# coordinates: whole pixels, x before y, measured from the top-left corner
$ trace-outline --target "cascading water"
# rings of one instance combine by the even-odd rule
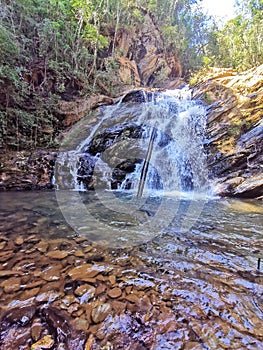
[[[58,174],[62,175],[63,188],[69,188],[73,190],[86,190],[92,188],[97,188],[138,191],[143,169],[147,166],[143,187],[143,192],[158,190],[183,192],[192,191],[198,192],[206,190],[208,185],[206,166],[206,160],[203,147],[203,141],[206,122],[206,109],[197,101],[191,100],[191,91],[187,88],[178,90],[149,92],[141,90],[136,92],[135,98],[131,93],[114,105],[101,108],[97,124],[91,129],[87,138],[81,141],[75,150],[61,153]],[[152,141],[150,159],[146,159],[149,145]],[[63,180],[67,172],[70,176]]]
[[[81,120],[71,132],[65,141],[56,163],[55,183],[57,188],[56,197],[65,218],[78,234],[84,235],[93,240],[104,238],[107,243],[115,247],[145,242],[161,232],[171,224],[181,230],[188,230],[200,215],[206,202],[209,187],[203,142],[206,122],[206,111],[204,106],[197,101],[191,100],[191,91],[187,88],[177,90],[147,92],[143,90],[133,91],[127,94],[116,104],[102,107],[86,119]],[[88,137],[82,137],[86,133]]]

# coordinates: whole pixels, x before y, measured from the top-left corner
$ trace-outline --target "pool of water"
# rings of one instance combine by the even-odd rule
[[[134,321],[143,310],[132,311],[127,305],[136,305],[137,301],[130,302],[126,287],[131,285],[140,300],[148,295],[151,302],[151,311],[156,307],[151,298],[156,298],[155,303],[160,306],[158,316],[149,317],[152,311],[145,312],[144,321],[139,322],[136,330],[123,325],[112,328],[116,315],[112,314],[99,323],[113,349],[117,349],[116,345],[123,337],[123,333],[127,333],[126,343],[134,349],[134,335],[139,332],[146,349],[263,349],[263,260],[263,206],[262,201],[209,198],[202,196],[182,195],[168,193],[135,200],[130,194],[109,192],[44,192],[4,192],[0,193],[0,258],[2,262],[0,269],[0,282],[1,316],[14,307],[11,300],[17,300],[16,307],[24,299],[18,295],[20,288],[9,293],[5,283],[6,278],[16,278],[12,272],[7,277],[4,272],[7,268],[11,271],[17,255],[21,262],[27,253],[21,248],[28,237],[35,237],[30,244],[33,254],[41,253],[40,259],[54,259],[49,249],[41,251],[34,244],[47,244],[51,245],[59,240],[67,242],[65,247],[59,248],[67,258],[60,256],[61,276],[73,266],[87,263],[86,251],[73,259],[69,259],[70,254],[79,250],[73,246],[85,240],[96,247],[96,257],[101,254],[107,266],[112,263],[116,269],[115,288],[122,290],[121,304],[125,298],[127,304],[122,317],[129,317]],[[93,349],[101,349],[101,340],[90,319],[86,334],[88,341],[93,333]],[[0,345],[11,343],[12,334],[5,328],[0,339]],[[108,296],[107,288],[99,301],[116,300]],[[102,283],[102,276],[99,282],[92,279],[88,283],[96,288]],[[60,293],[56,300],[58,307],[66,294]],[[40,278],[36,267],[30,281]],[[124,275],[118,281],[120,268]],[[21,237],[21,242],[13,243],[17,237]],[[32,345],[33,339],[29,337],[27,344]],[[93,260],[89,258],[89,263],[94,264],[97,258]],[[59,349],[57,341],[52,349]],[[72,313],[71,318],[82,317]],[[172,322],[173,326],[168,327],[167,323]],[[10,258],[6,255],[10,250]],[[163,306],[165,311],[159,312]],[[148,339],[153,335],[152,342]],[[82,286],[83,281],[77,282]],[[92,298],[93,303],[98,301]],[[46,279],[46,283],[52,282]]]

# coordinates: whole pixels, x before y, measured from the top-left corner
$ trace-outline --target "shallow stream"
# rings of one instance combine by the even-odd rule
[[[150,197],[138,209],[120,212],[119,208],[132,201],[130,194],[107,192],[102,193],[92,192],[71,193],[70,200],[53,192],[0,192],[0,315],[2,321],[0,327],[0,350],[28,349],[42,339],[51,339],[50,349],[240,349],[263,349],[263,263],[259,259],[263,259],[263,205],[261,201],[195,197],[170,193]],[[81,199],[81,216],[86,211],[85,218],[72,217],[71,213],[77,210],[75,201]],[[166,214],[162,221],[162,201]],[[155,215],[160,223],[156,229]]]

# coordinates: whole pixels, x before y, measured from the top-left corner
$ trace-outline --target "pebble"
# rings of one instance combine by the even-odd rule
[[[50,291],[49,292],[43,293],[37,295],[36,300],[38,302],[46,302],[48,301],[50,303],[54,301],[60,297],[61,295],[61,294],[56,292]]]
[[[45,253],[47,251],[49,244],[47,242],[41,241],[35,246],[37,250],[43,253]]]
[[[106,303],[99,305],[93,308],[91,314],[91,316],[92,320],[95,324],[100,323],[106,319],[106,318],[110,313],[112,309],[110,304],[109,303]]]
[[[130,294],[125,297],[128,302],[129,300],[129,302],[138,304],[140,300],[139,297],[134,294]]]
[[[108,278],[111,284],[114,285],[116,282],[116,276],[114,275],[110,275]]]
[[[41,321],[41,319],[37,318],[38,319],[34,319],[34,320],[31,327],[31,336],[32,338],[35,342],[39,340],[41,335],[41,333],[43,329]]]
[[[21,278],[17,277],[12,277],[8,279],[7,279],[0,284],[0,286],[4,288],[4,292],[7,293],[13,293],[19,290],[20,290],[21,286]]]
[[[94,297],[96,289],[95,287],[88,284],[84,284],[80,286],[74,291],[75,295],[79,296],[80,297],[85,297],[80,299],[82,300],[80,301],[84,302],[83,298],[84,300],[85,298],[85,302],[89,301],[90,299]]]
[[[60,279],[61,277],[61,271],[62,267],[61,265],[57,265],[55,266],[51,266],[40,275],[45,281],[55,281]]]
[[[56,251],[51,251],[47,253],[46,252],[46,256],[51,258],[61,260],[68,256],[69,254],[70,253],[64,250],[54,250]]]
[[[89,323],[86,319],[82,318],[78,318],[74,320],[73,324],[77,330],[80,330],[85,332],[87,331],[89,327]]]
[[[88,279],[96,277],[99,273],[104,272],[108,272],[109,270],[108,266],[95,264],[94,265],[90,264],[83,264],[81,265],[76,267],[69,271],[68,274],[72,279],[76,280],[80,280],[85,281]]]
[[[0,250],[3,250],[5,247],[7,243],[5,242],[7,241],[2,241],[4,242],[0,242]]]
[[[22,275],[22,272],[18,271],[8,270],[1,270],[0,273],[0,278],[3,277],[7,277],[17,275]]]
[[[21,245],[25,242],[24,241],[23,237],[19,236],[21,237],[17,237],[15,241],[15,244],[17,245]]]
[[[122,294],[122,290],[120,288],[116,287],[108,291],[108,293],[107,293],[109,297],[114,298],[112,299],[119,298]]]

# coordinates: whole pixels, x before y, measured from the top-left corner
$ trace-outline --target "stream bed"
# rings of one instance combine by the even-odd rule
[[[132,200],[128,195],[114,193],[102,198],[97,192],[87,192],[71,195],[71,201],[53,191],[36,192],[0,192],[0,350],[46,349],[67,350],[110,349],[151,350],[172,349],[263,349],[263,206],[262,201],[209,198],[205,200],[171,193],[151,198],[135,212],[108,208],[118,200],[119,207]],[[80,197],[87,215],[77,215],[74,204]],[[70,216],[71,206],[75,217]],[[161,203],[165,196],[165,208]]]

